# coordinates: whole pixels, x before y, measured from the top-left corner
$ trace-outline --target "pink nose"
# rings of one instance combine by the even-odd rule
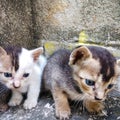
[[[19,81],[14,81],[13,84],[14,88],[19,88],[20,86],[20,85]]]

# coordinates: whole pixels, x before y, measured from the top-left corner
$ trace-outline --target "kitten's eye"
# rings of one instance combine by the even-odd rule
[[[115,85],[113,84],[109,84],[108,87],[108,89],[110,89]]]
[[[6,73],[8,72],[4,73],[4,76],[7,77],[12,77],[12,74],[10,73]]]
[[[24,72],[23,77],[28,77],[29,75],[29,73],[25,73]]]
[[[90,86],[94,86],[95,84],[95,82],[93,80],[85,79],[86,84]]]

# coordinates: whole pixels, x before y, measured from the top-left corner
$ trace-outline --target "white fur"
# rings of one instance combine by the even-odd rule
[[[14,87],[12,90],[13,94],[11,100],[9,101],[9,105],[11,106],[15,106],[20,104],[22,100],[21,97],[21,93],[23,93],[27,92],[27,98],[24,103],[23,105],[25,109],[30,109],[36,106],[37,105],[37,101],[39,96],[41,84],[41,81],[43,70],[46,64],[46,60],[44,56],[40,55],[38,61],[34,61],[32,55],[32,53],[35,51],[30,51],[26,49],[25,50],[23,47],[22,52],[19,56],[19,67],[18,71],[17,71],[13,81],[16,85],[19,85],[20,83],[20,87],[16,89]],[[27,78],[23,78],[23,74],[25,73],[29,73],[29,76]]]
[[[21,93],[17,91],[13,90],[15,91],[12,91],[12,96],[10,101],[9,102],[10,107],[11,106],[15,106],[20,104],[23,98]]]

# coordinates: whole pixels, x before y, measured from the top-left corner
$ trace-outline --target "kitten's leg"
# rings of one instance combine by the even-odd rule
[[[35,81],[34,80],[35,79],[34,77],[32,84],[30,85],[28,90],[27,97],[27,98],[24,103],[23,106],[25,109],[31,109],[37,105],[37,103],[40,91],[40,86],[41,86],[40,82],[40,78],[36,78],[37,79],[39,80]],[[38,77],[39,77],[39,76],[38,75]]]
[[[55,103],[56,113],[56,117],[60,118],[60,120],[63,119],[69,119],[69,117],[71,113],[71,111],[69,105],[67,96],[63,91],[59,90],[56,90],[56,89],[52,92]]]
[[[89,112],[96,113],[101,113],[103,111],[104,107],[103,103],[99,101],[91,100],[84,100],[83,103],[86,108]]]
[[[0,112],[4,112],[8,109],[8,105],[3,103],[3,105],[1,102],[0,107]]]
[[[13,90],[12,91],[12,96],[8,104],[9,106],[13,106],[20,105],[20,104],[22,101],[23,97],[21,93],[17,91]]]

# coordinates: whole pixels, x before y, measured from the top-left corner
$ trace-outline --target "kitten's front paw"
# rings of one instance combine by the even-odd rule
[[[84,100],[84,105],[88,111],[88,112],[95,113],[101,113],[103,111],[104,107],[103,103],[98,101],[86,100],[85,102]]]
[[[66,120],[67,119],[68,120],[70,116],[71,112],[69,108],[65,108],[67,109],[56,109],[56,117],[60,119],[61,120]]]
[[[0,112],[4,112],[8,109],[8,105],[6,104],[0,104]]]
[[[22,95],[17,95],[19,96],[12,96],[12,97],[8,103],[9,106],[16,106],[21,104],[19,103],[21,103],[23,98]]]
[[[24,109],[31,109],[35,107],[36,107],[37,103],[37,101],[35,100],[27,100],[29,99],[25,100],[24,104],[23,105]]]

